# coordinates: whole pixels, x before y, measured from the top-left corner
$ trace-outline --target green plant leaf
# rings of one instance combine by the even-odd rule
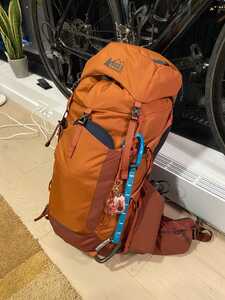
[[[0,6],[0,30],[1,34],[3,31],[4,35],[5,35],[11,40],[13,40],[13,35],[12,33],[10,24],[9,19],[7,14],[1,5]]]
[[[9,58],[12,59],[16,59],[15,49],[13,47],[10,39],[2,32],[1,33],[2,39],[7,53]]]
[[[14,47],[17,58],[21,58],[23,57],[22,38],[22,16],[21,9],[20,5],[19,0],[11,0],[9,5],[8,16],[9,16],[9,20],[14,39],[13,42]]]

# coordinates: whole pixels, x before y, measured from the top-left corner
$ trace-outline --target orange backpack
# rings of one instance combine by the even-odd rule
[[[86,63],[78,85],[68,103],[66,114],[60,124],[59,139],[55,152],[55,161],[53,175],[50,187],[50,195],[49,204],[41,216],[47,216],[55,232],[67,242],[84,251],[96,256],[97,261],[104,262],[117,251],[145,253],[147,252],[168,254],[186,250],[186,245],[182,245],[177,251],[162,251],[164,240],[158,240],[160,224],[165,230],[165,221],[162,217],[164,201],[162,197],[147,180],[151,170],[154,157],[168,134],[172,123],[174,101],[183,81],[176,67],[159,54],[137,46],[120,43],[110,43]],[[129,201],[129,207],[125,208],[124,197],[124,191],[129,175],[129,170],[137,155],[138,147],[137,132],[144,139],[144,146],[140,164],[136,171]],[[120,236],[119,246],[112,243],[112,237],[118,224],[119,215],[124,213],[125,223]],[[186,219],[181,225],[191,234],[195,224]]]

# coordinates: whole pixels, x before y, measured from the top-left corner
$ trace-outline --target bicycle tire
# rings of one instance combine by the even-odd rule
[[[209,67],[207,72],[206,85],[206,108],[208,119],[214,139],[218,147],[218,150],[225,154],[225,119],[223,103],[222,102],[225,98],[222,99],[221,91],[222,85],[220,85],[222,80],[225,80],[225,58],[224,60],[225,54],[225,24],[221,30],[213,49],[209,64]]]
[[[34,32],[37,43],[38,51],[39,51],[42,62],[49,76],[52,80],[61,93],[67,98],[71,97],[72,91],[65,86],[60,80],[57,75],[55,71],[50,64],[47,56],[42,42],[41,33],[38,20],[38,0],[32,0],[31,6],[32,10],[32,14],[33,28],[35,28]],[[118,3],[114,0],[115,1],[106,0],[109,7],[111,17],[113,22],[119,24],[121,23],[121,16]]]

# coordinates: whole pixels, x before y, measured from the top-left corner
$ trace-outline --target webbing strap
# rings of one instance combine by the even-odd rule
[[[197,220],[196,222],[196,226],[193,230],[193,240],[198,240],[202,242],[209,242],[212,238],[213,234],[211,230],[207,228],[203,225]]]
[[[129,124],[127,133],[125,141],[125,145],[122,153],[121,164],[121,178],[122,180],[126,180],[128,177],[128,173],[130,160],[130,156],[133,143],[136,132],[138,126],[138,122],[140,113],[141,103],[139,102],[135,102],[133,107],[132,112],[131,118]]]

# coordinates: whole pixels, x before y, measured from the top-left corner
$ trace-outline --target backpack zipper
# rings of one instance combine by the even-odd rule
[[[75,131],[72,140],[71,145],[69,151],[69,156],[71,159],[73,155],[79,140],[84,127],[84,126],[90,117],[91,113],[91,109],[87,109],[80,118],[76,120],[73,122],[73,126],[75,126]]]

